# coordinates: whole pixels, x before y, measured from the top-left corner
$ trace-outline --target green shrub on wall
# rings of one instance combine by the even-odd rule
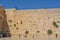
[[[26,31],[25,34],[28,34],[29,32],[30,31]]]
[[[20,23],[22,24],[22,20]]]
[[[53,27],[54,25],[57,29],[58,27],[58,26],[56,22],[53,22]]]
[[[14,27],[16,27],[16,24],[14,24]]]
[[[48,29],[47,34],[50,35],[53,33],[51,29]]]
[[[10,22],[12,22],[12,20],[7,20]]]

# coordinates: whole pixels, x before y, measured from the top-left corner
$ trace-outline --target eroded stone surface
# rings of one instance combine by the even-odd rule
[[[6,13],[5,13],[7,15],[7,22],[9,27],[9,26],[10,32],[11,33],[11,36],[12,38],[19,38],[22,37],[22,38],[28,38],[29,39],[29,38],[33,38],[33,39],[39,39],[39,38],[43,39],[43,38],[47,38],[48,39],[48,38],[56,38],[56,36],[57,36],[57,38],[60,38],[60,23],[59,22],[57,23],[58,24],[58,28],[56,28],[55,26],[53,26],[53,23],[55,21],[55,22],[60,21],[60,9],[41,9],[41,10],[15,10],[15,9],[5,9]],[[47,32],[50,28],[52,31],[54,33],[49,36]],[[29,31],[28,35],[25,34],[26,30]],[[12,22],[9,22],[10,19]],[[7,30],[6,28],[5,30]],[[19,36],[20,34],[21,36]],[[14,26],[14,25],[16,25]],[[17,30],[17,29],[19,29]],[[56,34],[58,34],[56,35]],[[58,35],[58,36],[57,36]]]

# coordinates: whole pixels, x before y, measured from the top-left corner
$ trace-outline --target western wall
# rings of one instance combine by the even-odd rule
[[[3,20],[2,27],[0,26],[1,28],[3,28],[3,33],[7,33],[8,34],[9,33],[11,35],[10,37],[12,37],[12,38],[28,38],[29,39],[29,38],[34,38],[37,39],[37,38],[39,39],[40,37],[42,40],[43,38],[46,39],[46,38],[60,38],[60,9],[59,8],[52,8],[52,9],[32,9],[32,10],[17,10],[15,8],[10,8],[10,9],[4,9],[4,12],[2,13],[4,15],[5,14],[5,16],[3,16],[3,19],[2,20]],[[3,20],[4,19],[4,20]],[[5,20],[5,21],[4,21]],[[7,25],[6,24],[7,24]],[[4,26],[3,26],[4,25]],[[2,30],[2,29],[1,29]],[[48,31],[49,30],[49,31]]]

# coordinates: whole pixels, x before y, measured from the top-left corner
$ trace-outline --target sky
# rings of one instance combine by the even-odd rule
[[[0,0],[0,5],[2,5],[5,9],[8,8],[17,8],[15,9],[20,10],[31,9],[37,9],[50,8],[60,8],[60,0]]]

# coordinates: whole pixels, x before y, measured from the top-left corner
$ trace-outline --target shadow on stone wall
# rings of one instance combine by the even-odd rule
[[[2,17],[3,15],[2,20],[3,18],[2,30],[3,37],[11,37],[10,31],[7,21],[7,14],[6,16],[4,9],[2,13],[3,14]]]

